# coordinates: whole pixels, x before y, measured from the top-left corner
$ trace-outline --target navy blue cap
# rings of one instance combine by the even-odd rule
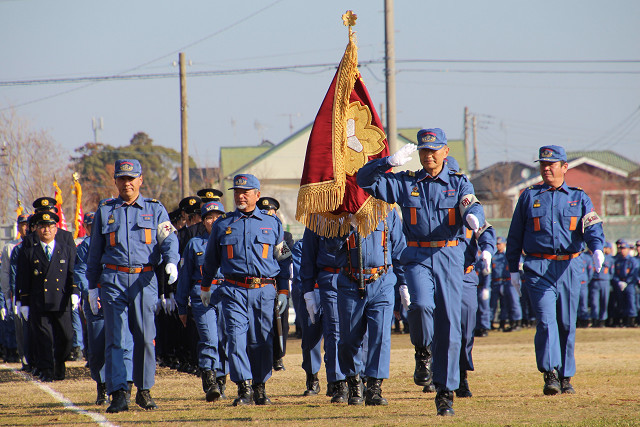
[[[182,199],[179,203],[179,207],[188,214],[192,214],[199,213],[202,202],[201,197],[193,196],[189,196]]]
[[[543,161],[550,162],[567,161],[567,158],[565,150],[563,147],[555,145],[548,145],[539,148],[539,159],[535,160],[536,162]]]
[[[417,149],[425,149],[438,150],[444,147],[447,143],[447,139],[445,134],[443,130],[439,128],[434,128],[430,129],[421,129],[417,134],[417,143],[418,141]]]
[[[88,212],[84,214],[83,222],[87,225],[91,225],[93,222],[95,214],[95,212]]]
[[[216,189],[210,188],[206,188],[204,189],[198,190],[196,194],[200,197],[203,203],[209,202],[210,201],[219,200],[223,195],[222,191]]]
[[[209,213],[217,211],[223,213],[227,212],[226,211],[223,205],[220,201],[214,200],[216,201],[211,201],[206,203],[202,205],[201,210],[201,217],[203,218]]]
[[[255,189],[260,190],[260,183],[258,179],[254,175],[248,174],[239,174],[234,177],[233,185],[230,189]]]
[[[629,248],[629,249],[633,248],[633,245],[631,243],[624,239],[619,239],[618,243],[617,241],[618,247],[619,248]]]
[[[59,223],[59,216],[54,213],[47,211],[39,211],[34,214],[32,220],[32,224],[38,224],[45,223],[43,224]]]
[[[123,176],[127,176],[131,177],[136,178],[142,175],[142,170],[141,165],[139,161],[135,159],[120,159],[115,162],[114,178],[118,178]]]
[[[257,205],[259,209],[268,210],[272,209],[277,211],[280,207],[280,205],[278,201],[274,198],[270,197],[263,197],[258,200]]]
[[[22,214],[18,216],[17,221],[18,224],[25,223],[29,221],[30,214]]]
[[[604,245],[605,248],[613,248],[613,246],[611,242],[607,241],[606,241]]]
[[[168,213],[170,221],[172,223],[177,221],[180,219],[182,211],[181,208],[178,208],[173,211]]]
[[[446,159],[445,157],[445,164],[447,164],[448,168],[454,171],[460,171],[460,167],[457,161],[454,157],[450,156],[449,155]]]
[[[40,197],[33,202],[32,206],[37,210],[49,210],[53,208],[55,208],[56,202],[55,198],[49,197]]]
[[[500,236],[496,238],[496,243],[506,243],[505,239],[502,237]]]

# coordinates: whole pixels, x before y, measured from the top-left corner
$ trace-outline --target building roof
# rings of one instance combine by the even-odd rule
[[[239,147],[229,146],[220,148],[220,163],[221,175],[224,176],[231,174],[252,159],[273,148],[274,144],[269,141],[263,141],[259,146],[237,146]]]
[[[485,194],[493,192],[503,192],[508,189],[523,183],[532,177],[538,175],[538,168],[521,162],[511,161],[513,162],[499,162],[494,164],[475,173],[471,179],[475,191],[477,195]]]
[[[582,157],[586,157],[614,168],[625,172],[628,174],[634,172],[640,168],[639,164],[625,157],[610,150],[597,151],[594,150],[590,151],[577,151],[567,152],[567,156],[568,162]]]

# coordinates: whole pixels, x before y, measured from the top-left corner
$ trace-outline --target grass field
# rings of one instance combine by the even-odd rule
[[[105,414],[106,406],[95,407],[95,386],[82,362],[68,362],[68,380],[46,384],[83,410],[98,414],[115,425],[150,424],[174,425],[178,424],[261,425],[265,424],[329,426],[348,425],[523,425],[640,425],[640,329],[578,329],[576,353],[578,371],[572,382],[577,393],[573,395],[544,396],[542,392],[543,378],[536,368],[533,346],[534,330],[530,329],[510,333],[492,332],[489,337],[476,339],[474,351],[475,371],[468,375],[473,398],[454,400],[455,417],[442,418],[435,415],[434,394],[425,394],[412,381],[414,363],[413,350],[407,335],[392,335],[391,378],[383,383],[383,395],[390,401],[387,407],[353,407],[331,404],[325,393],[312,397],[302,397],[306,377],[301,368],[300,340],[290,339],[285,363],[287,370],[274,373],[267,385],[267,392],[274,405],[267,407],[232,407],[231,402],[236,392],[235,384],[229,382],[227,390],[229,398],[212,404],[205,401],[200,378],[159,367],[152,393],[159,407],[156,411],[144,411],[133,403],[127,413]],[[8,368],[18,369],[18,364],[4,365],[0,368],[0,425],[96,425],[96,419],[69,409],[33,382]],[[321,385],[324,393],[326,383],[321,369]]]

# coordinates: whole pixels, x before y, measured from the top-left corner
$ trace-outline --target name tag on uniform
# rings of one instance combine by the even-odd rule
[[[446,190],[442,190],[445,192],[445,197],[455,197],[456,195],[456,190],[454,189],[450,189]]]
[[[150,221],[151,220],[153,215],[151,214],[141,214],[142,219],[148,221]]]
[[[232,232],[231,227],[227,227],[226,231],[225,229],[225,234],[231,234]]]
[[[418,187],[414,187],[412,190],[411,195],[412,196],[416,197],[420,195],[418,191]]]

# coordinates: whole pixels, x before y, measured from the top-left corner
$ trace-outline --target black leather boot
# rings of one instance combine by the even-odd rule
[[[429,347],[415,347],[415,360],[414,381],[415,385],[426,386],[430,384],[432,376],[431,370],[431,366],[432,356]]]
[[[227,398],[225,393],[226,387],[226,382],[227,376],[225,375],[221,375],[216,378],[216,382],[218,386],[218,388],[220,392],[220,397],[221,399],[225,399]]]
[[[570,382],[571,377],[562,377],[564,378],[560,378],[561,389],[561,393],[566,394],[575,394],[575,391]]]
[[[561,387],[560,382],[556,374],[555,370],[544,373],[544,378],[545,384],[542,392],[546,395],[553,395],[557,394],[561,392]]]
[[[252,405],[254,404],[253,397],[253,391],[251,385],[251,380],[247,380],[236,383],[238,387],[238,396],[233,402],[233,406],[239,406]]]
[[[53,379],[57,381],[60,381],[65,379],[66,373],[65,361],[59,362],[56,361],[54,368],[54,372]]]
[[[348,391],[348,405],[362,405],[363,403],[362,382],[358,374],[355,376],[347,377]]]
[[[271,405],[272,403],[269,398],[266,394],[265,383],[257,383],[252,386],[253,390],[253,398],[256,405]]]
[[[365,395],[365,405],[372,406],[384,406],[388,405],[388,401],[381,396],[381,387],[383,379],[372,378],[368,378],[366,390]]]
[[[435,398],[435,402],[437,410],[437,415],[442,416],[451,416],[455,415],[453,408],[453,403],[454,393],[451,391],[438,391]]]
[[[335,381],[333,388],[333,392],[332,396],[331,403],[347,403],[349,398],[348,391],[347,383],[345,380]]]
[[[459,387],[455,392],[456,396],[460,398],[463,398],[472,397],[472,394],[469,388],[467,377],[467,372],[468,371],[464,370],[460,372],[460,382]]]
[[[212,370],[204,370],[202,373],[202,382],[203,390],[206,395],[206,402],[214,402],[220,398],[220,391],[213,372]]]
[[[125,392],[125,396],[127,404],[129,404],[131,399],[132,389],[134,384],[133,381],[128,381],[127,384],[127,389]]]
[[[107,413],[116,413],[124,411],[128,411],[128,405],[126,399],[126,395],[125,390],[117,390],[111,394],[111,404],[106,410]]]
[[[157,409],[157,406],[150,394],[150,390],[142,390],[138,389],[136,396],[136,403],[142,408],[146,410],[152,410]]]
[[[335,382],[329,382],[327,383],[326,396],[328,397],[332,397],[334,393]]]
[[[311,374],[307,373],[306,386],[307,387],[303,394],[303,396],[310,396],[317,395],[320,391],[319,382],[317,374]]]
[[[107,403],[108,402],[107,398],[106,387],[106,383],[97,383],[97,396],[95,404],[98,405],[102,405]]]

